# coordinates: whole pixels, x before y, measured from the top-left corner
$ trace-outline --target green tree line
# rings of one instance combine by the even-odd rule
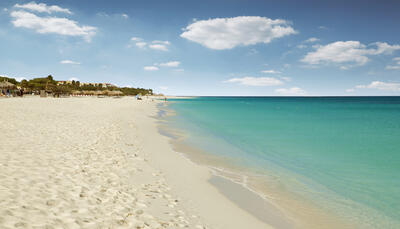
[[[7,81],[23,88],[25,91],[38,92],[41,90],[45,90],[48,92],[56,94],[70,94],[74,91],[106,91],[104,90],[113,91],[121,91],[125,95],[135,95],[139,94],[146,95],[152,95],[153,93],[152,89],[136,88],[125,87],[107,86],[105,88],[103,84],[87,84],[83,85],[78,81],[71,81],[71,84],[62,84],[58,85],[58,81],[54,80],[53,76],[49,75],[49,76],[41,78],[36,78],[29,80],[25,80],[25,79],[20,82],[13,78],[5,77],[0,75],[0,81]]]

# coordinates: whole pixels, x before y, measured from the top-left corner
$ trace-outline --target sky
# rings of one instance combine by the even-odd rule
[[[152,88],[155,92],[170,95],[245,96],[317,96],[400,95],[400,1],[338,0],[334,1],[316,0],[305,1],[233,0],[170,1],[88,0],[19,1],[1,0],[0,5],[0,74],[20,80],[51,75],[57,80],[78,80],[82,82],[107,82],[122,86]]]

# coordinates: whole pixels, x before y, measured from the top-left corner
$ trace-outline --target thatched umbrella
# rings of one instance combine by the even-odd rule
[[[9,93],[5,92],[9,89],[14,89],[16,86],[13,84],[9,82],[5,81],[1,82],[0,83],[0,95],[4,95]]]
[[[81,95],[82,93],[82,92],[78,90],[74,90],[70,93],[74,96]]]
[[[7,81],[2,81],[4,82],[0,82],[0,88],[3,89],[11,89],[16,87],[15,85]]]
[[[102,91],[98,90],[94,92],[94,95],[101,96],[99,95],[103,95],[106,94]]]
[[[83,93],[85,95],[93,95],[96,93],[94,91],[84,90]]]

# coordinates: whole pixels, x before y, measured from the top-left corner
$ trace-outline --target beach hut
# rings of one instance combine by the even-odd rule
[[[0,82],[0,94],[3,96],[7,95],[11,95],[11,90],[16,88],[17,87],[13,84],[7,81],[2,81],[4,82]]]

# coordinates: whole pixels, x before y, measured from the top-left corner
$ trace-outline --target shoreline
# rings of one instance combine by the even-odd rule
[[[195,163],[205,167],[212,171],[215,177],[219,178],[224,180],[225,185],[218,184],[211,182],[216,187],[227,197],[235,195],[235,191],[231,191],[225,187],[235,185],[237,189],[246,189],[251,199],[255,197],[262,199],[264,203],[259,205],[269,205],[269,213],[279,217],[272,220],[272,222],[279,221],[282,223],[276,228],[328,228],[358,228],[360,227],[346,221],[339,215],[333,214],[322,209],[297,194],[289,193],[290,190],[284,190],[276,186],[281,185],[274,181],[274,177],[264,177],[269,174],[260,175],[264,178],[260,178],[259,171],[249,171],[232,159],[222,156],[217,156],[184,141],[186,132],[178,127],[171,127],[167,120],[163,120],[159,128],[160,133],[170,138],[170,141],[175,151],[180,153]],[[267,222],[271,221],[268,215],[260,216],[261,214],[255,213],[243,200],[230,199],[241,208],[247,211],[257,217],[262,221]],[[162,111],[165,116],[175,115],[175,111],[165,108],[169,111]],[[232,184],[227,186],[227,182]]]
[[[138,101],[130,97],[118,99],[104,98],[45,98],[33,97],[0,100],[1,106],[6,108],[7,113],[0,121],[2,128],[7,130],[0,133],[0,163],[0,216],[0,227],[5,228],[23,227],[28,228],[104,228],[186,228],[241,228],[274,228],[236,205],[208,181],[214,175],[208,168],[194,163],[172,149],[169,138],[158,133],[158,121],[154,118],[158,111],[157,104],[162,102],[146,99]]]
[[[0,138],[5,140],[0,143],[0,188],[4,190],[0,195],[0,227],[13,228],[17,225],[34,226],[73,227],[105,226],[130,227],[136,225],[152,225],[148,228],[175,228],[180,227],[199,228],[280,228],[284,229],[299,228],[360,228],[341,222],[345,218],[327,214],[319,208],[309,205],[300,198],[296,202],[290,201],[298,196],[292,196],[267,177],[257,177],[249,171],[242,170],[229,158],[217,157],[181,140],[187,134],[178,129],[173,129],[162,116],[170,115],[171,111],[162,111],[168,103],[151,98],[138,101],[131,97],[125,97],[120,99],[83,97],[58,99],[54,98],[27,97],[1,100],[1,104],[9,113],[0,120],[1,127],[9,131],[0,132]]]
[[[156,156],[158,168],[163,168],[165,173],[169,175],[169,180],[173,183],[175,188],[186,201],[187,207],[199,212],[199,215],[204,217],[205,220],[209,222],[211,227],[222,228],[244,228],[248,227],[255,228],[288,228],[281,225],[272,226],[265,220],[261,220],[239,206],[225,195],[216,187],[209,182],[216,175],[207,167],[195,163],[183,154],[173,149],[170,141],[173,135],[164,134],[160,133],[160,121],[158,117],[160,110],[158,106],[154,108],[154,112],[151,116],[154,122],[154,129],[162,138],[164,149],[168,148],[168,155],[161,154]],[[172,157],[174,160],[166,160],[166,157]],[[232,182],[237,187],[242,188],[239,184]],[[152,149],[154,144],[148,143]],[[164,103],[160,101],[159,105]],[[186,184],[190,184],[191,188]],[[158,144],[162,143],[159,140]]]

